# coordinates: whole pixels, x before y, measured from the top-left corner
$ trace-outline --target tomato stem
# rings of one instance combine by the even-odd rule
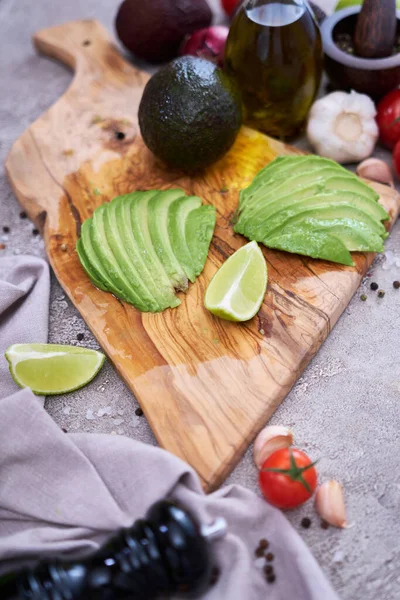
[[[303,476],[303,473],[313,467],[318,463],[318,460],[313,462],[308,465],[304,467],[298,467],[294,456],[291,450],[289,450],[290,458],[290,469],[268,468],[263,468],[262,471],[279,473],[288,476],[292,481],[296,481],[302,484],[308,492],[312,495],[313,492],[310,486]]]

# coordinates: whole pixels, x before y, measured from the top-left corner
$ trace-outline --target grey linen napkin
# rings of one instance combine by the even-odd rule
[[[119,528],[129,526],[135,519],[143,517],[151,503],[168,496],[179,501],[206,523],[219,516],[225,517],[228,524],[228,536],[215,543],[217,561],[221,571],[221,578],[205,597],[209,600],[257,600],[266,597],[271,600],[339,600],[308,549],[281,512],[273,508],[252,492],[237,486],[230,486],[207,496],[202,490],[197,476],[189,466],[166,451],[120,436],[93,434],[66,434],[58,427],[29,390],[22,390],[0,400],[0,574],[31,561],[56,555],[75,556],[93,551]],[[0,352],[13,342],[42,341],[46,337],[49,287],[48,269],[44,262],[33,258],[10,258],[0,262]],[[274,565],[277,578],[273,585],[267,585],[261,569],[256,566],[255,549],[261,537],[267,537],[275,557]],[[2,362],[0,397],[12,388]]]

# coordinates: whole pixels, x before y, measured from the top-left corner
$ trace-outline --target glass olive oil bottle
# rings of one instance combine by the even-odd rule
[[[318,90],[322,73],[322,43],[320,33],[312,12],[305,0],[246,0],[237,12],[232,24],[226,46],[225,61],[227,72],[235,78],[242,92],[244,105],[245,123],[268,134],[282,139],[294,136],[301,131]]]

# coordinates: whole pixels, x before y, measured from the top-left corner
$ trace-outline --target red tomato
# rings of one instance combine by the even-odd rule
[[[235,10],[237,6],[241,0],[222,0],[222,5],[224,10],[228,16],[232,17]]]
[[[259,485],[262,492],[268,502],[277,507],[284,510],[294,508],[302,504],[312,497],[317,485],[317,472],[314,465],[305,453],[297,449],[285,448],[276,451],[267,458],[260,471],[259,480]]]
[[[396,144],[393,153],[393,165],[398,177],[400,178],[400,138],[399,140]]]
[[[379,103],[377,107],[377,116],[376,118],[379,129],[381,143],[390,149],[392,149],[400,138],[400,88],[398,88],[386,95]]]

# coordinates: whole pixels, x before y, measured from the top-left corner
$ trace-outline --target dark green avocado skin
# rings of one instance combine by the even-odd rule
[[[226,153],[234,143],[241,125],[242,113],[240,94],[236,86],[228,76],[212,62],[191,56],[184,56],[173,61],[161,69],[150,79],[145,88],[139,109],[139,122],[142,136],[149,149],[169,166],[188,171],[200,170],[214,163]]]

